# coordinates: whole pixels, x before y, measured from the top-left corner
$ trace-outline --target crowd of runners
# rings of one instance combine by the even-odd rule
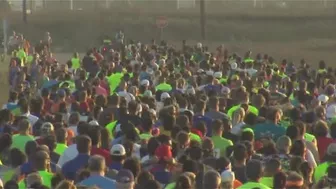
[[[78,188],[127,189],[277,189],[336,188],[336,70],[327,67],[324,61],[319,62],[316,70],[303,59],[298,63],[275,59],[269,54],[254,54],[250,51],[243,55],[231,52],[222,45],[212,52],[202,44],[189,44],[184,40],[179,48],[173,48],[166,41],[142,43],[124,39],[124,34],[120,31],[114,39],[104,40],[105,45],[111,43],[109,49],[92,48],[81,58],[77,52],[66,62],[59,62],[52,54],[52,39],[49,33],[36,45],[30,44],[24,37],[13,32],[9,40],[10,58],[8,75],[9,99],[0,112],[0,189],[73,189]]]

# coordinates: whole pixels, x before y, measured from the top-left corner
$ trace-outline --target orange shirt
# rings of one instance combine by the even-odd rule
[[[235,179],[237,180],[234,180],[233,187],[235,189],[240,188],[238,187],[242,186],[242,184],[239,180]]]

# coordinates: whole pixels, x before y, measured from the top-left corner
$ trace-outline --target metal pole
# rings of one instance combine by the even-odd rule
[[[206,35],[205,32],[206,34],[205,27],[206,23],[205,12],[205,0],[200,0],[200,20],[201,30],[201,34],[203,41],[206,37]]]
[[[70,10],[73,10],[73,0],[70,0]]]
[[[23,4],[22,8],[23,14],[23,19],[24,23],[27,23],[27,0],[23,0]]]
[[[7,39],[8,39],[7,34],[7,25],[8,27],[7,22],[6,15],[3,19],[3,31],[4,37],[3,35],[4,39],[3,40],[4,44],[3,42],[4,49],[4,53],[6,56],[7,52],[7,42],[8,44]]]

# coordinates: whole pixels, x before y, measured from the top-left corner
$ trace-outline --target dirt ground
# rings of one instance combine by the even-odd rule
[[[202,42],[212,50],[222,43],[232,52],[243,53],[251,49],[253,53],[267,53],[279,61],[285,58],[290,61],[297,62],[303,58],[314,67],[319,60],[325,60],[329,66],[334,67],[336,44],[336,10],[332,5],[335,1],[327,1],[326,8],[321,0],[315,1],[287,1],[287,8],[279,8],[271,1],[265,1],[262,9],[259,0],[257,8],[253,8],[253,1],[211,1],[207,2],[206,40],[202,40],[200,36],[200,28],[199,7],[196,3],[196,8],[176,10],[176,5],[167,3],[159,4],[151,2],[144,5],[133,3],[131,7],[120,6],[115,5],[114,9],[104,10],[100,9],[76,11],[67,11],[51,10],[40,12],[35,12],[28,16],[28,24],[23,24],[20,13],[12,13],[7,15],[10,25],[10,29],[24,34],[34,44],[43,37],[44,31],[49,31],[53,37],[55,57],[61,62],[65,62],[74,51],[83,52],[93,46],[97,46],[104,35],[113,36],[118,29],[123,29],[127,40],[132,39],[136,41],[148,42],[152,39],[160,40],[160,33],[155,24],[157,16],[165,16],[168,20],[168,26],[164,29],[161,37],[177,47],[181,46],[181,42],[184,38],[190,44],[196,44],[196,42]],[[0,85],[4,92],[0,93],[0,103],[6,102],[8,87],[3,79]],[[0,69],[1,78],[6,79],[7,61]]]

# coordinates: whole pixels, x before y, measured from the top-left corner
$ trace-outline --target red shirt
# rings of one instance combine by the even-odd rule
[[[333,139],[325,137],[318,137],[317,140],[317,144],[320,160],[323,160],[325,154],[329,145],[329,144],[333,143]]]
[[[43,101],[43,105],[44,103],[43,107],[43,111],[46,112],[50,112],[51,108],[53,104],[53,101],[48,98],[44,98]]]
[[[83,112],[90,112],[89,104],[86,102],[81,102],[80,105],[80,110]]]
[[[93,146],[91,150],[91,155],[100,155],[105,158],[106,164],[106,165],[110,165],[111,163],[110,153],[107,150],[99,148]]]

